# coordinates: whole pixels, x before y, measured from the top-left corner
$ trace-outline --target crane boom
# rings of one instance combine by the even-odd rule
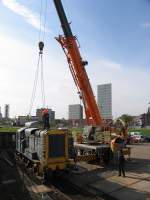
[[[73,35],[64,10],[61,0],[53,0],[59,17],[64,34],[64,36],[60,35],[57,39],[56,37],[57,40],[61,45],[67,58],[68,64],[74,80],[78,90],[79,95],[83,102],[87,123],[88,125],[97,126],[101,126],[103,125],[103,121],[97,104],[93,93],[89,79],[87,73],[85,69],[85,65],[87,65],[87,61],[83,61],[83,60],[80,54],[79,48],[77,42],[77,38]]]

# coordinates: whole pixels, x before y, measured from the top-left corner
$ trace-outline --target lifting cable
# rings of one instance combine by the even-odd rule
[[[45,107],[45,94],[44,81],[43,68],[43,53],[40,54],[41,62],[41,92],[42,96],[43,108]],[[39,45],[40,47],[40,45],[43,46],[42,49],[44,47],[44,43],[42,42],[40,42]],[[42,50],[41,50],[42,52],[44,51]]]
[[[41,42],[39,42],[39,54],[37,66],[35,74],[35,77],[33,87],[31,99],[30,103],[29,114],[30,117],[31,113],[33,106],[35,100],[37,87],[39,74],[39,71],[41,71],[40,77],[41,79],[41,92],[43,108],[45,107],[45,95],[44,82],[43,67],[43,52],[44,44],[41,40]]]
[[[36,95],[38,80],[39,75],[39,71],[41,72],[40,76],[41,82],[41,93],[42,103],[42,107],[45,108],[45,94],[44,81],[43,64],[43,52],[45,36],[46,28],[47,11],[47,0],[46,0],[44,14],[44,21],[43,25],[44,24],[42,27],[42,22],[43,8],[43,1],[41,0],[40,11],[40,22],[39,37],[39,41],[40,41],[38,45],[39,45],[39,53],[37,65],[35,75],[33,87],[30,103],[29,111],[29,115],[30,117],[31,113],[34,103]]]
[[[45,8],[43,5],[43,0],[41,0],[40,7],[40,22],[39,37],[39,41],[43,41],[44,43],[45,39],[46,26],[47,18],[47,0],[45,0]]]

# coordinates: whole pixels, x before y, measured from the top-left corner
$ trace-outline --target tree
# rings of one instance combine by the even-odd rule
[[[132,123],[134,116],[133,116],[126,114],[122,114],[124,115],[120,115],[122,116],[118,118],[121,118],[127,125],[128,123],[128,125]]]

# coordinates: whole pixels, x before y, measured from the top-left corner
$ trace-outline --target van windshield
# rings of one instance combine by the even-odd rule
[[[141,132],[132,132],[129,134],[134,135],[141,135]]]

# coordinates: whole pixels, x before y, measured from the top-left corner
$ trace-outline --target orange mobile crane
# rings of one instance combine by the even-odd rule
[[[56,38],[59,43],[60,43],[65,54],[68,62],[69,66],[71,72],[79,94],[79,96],[82,100],[84,106],[86,119],[88,127],[85,127],[83,136],[84,138],[84,143],[93,144],[98,144],[98,148],[99,148],[99,144],[97,143],[105,143],[104,138],[107,134],[107,141],[108,145],[105,144],[100,147],[107,149],[110,148],[111,138],[111,134],[112,130],[111,125],[106,124],[102,118],[101,114],[95,99],[91,86],[88,76],[86,72],[85,67],[88,63],[88,62],[83,60],[80,53],[78,44],[76,36],[74,36],[71,29],[66,16],[61,0],[53,0],[59,17],[64,34],[63,36],[61,35],[57,38]],[[79,145],[81,146],[76,145],[81,148],[95,149],[95,147],[86,145],[86,146],[87,147]],[[123,126],[123,132],[121,133],[124,139],[126,137],[127,133],[126,128],[125,130]],[[118,141],[115,138],[114,142]],[[116,138],[118,138],[117,135]]]
[[[91,127],[102,127],[104,124],[102,117],[95,99],[87,73],[84,66],[88,64],[88,62],[83,60],[80,53],[78,45],[76,36],[73,35],[64,10],[63,7],[61,0],[54,0],[54,3],[59,17],[64,34],[64,36],[60,35],[57,39],[57,40],[61,45],[65,54],[66,55],[69,66],[71,72],[78,91],[80,99],[82,99],[83,104],[84,106],[87,125]]]

